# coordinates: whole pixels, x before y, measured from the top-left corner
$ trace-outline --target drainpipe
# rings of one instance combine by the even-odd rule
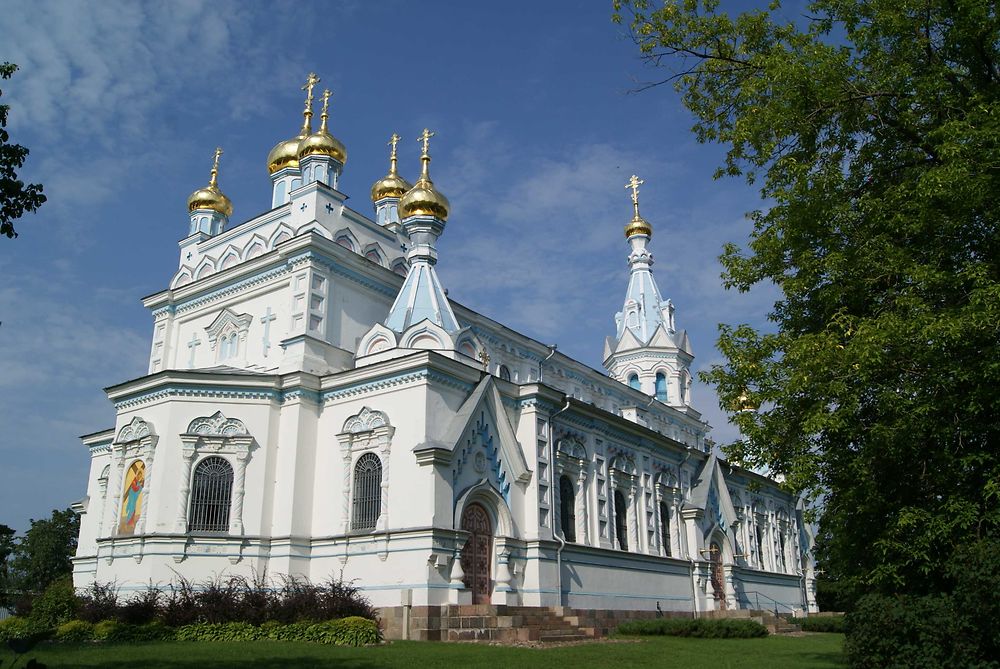
[[[553,357],[557,349],[557,344],[551,344],[546,346],[548,346],[549,352],[547,356],[543,359],[539,361],[538,366],[538,382],[541,383],[543,375],[543,366],[544,362],[548,361],[552,357]]]
[[[549,465],[550,493],[550,510],[552,514],[550,518],[550,524],[553,530],[553,535],[560,545],[557,549],[557,590],[559,606],[562,607],[561,572],[561,554],[566,545],[565,541],[555,530],[555,517],[556,509],[554,504],[555,498],[555,479],[556,447],[554,441],[554,420],[555,416],[567,410],[571,403],[567,396],[564,407],[549,416],[548,427]],[[555,346],[551,346],[549,358],[555,351]],[[538,369],[541,370],[541,362]]]

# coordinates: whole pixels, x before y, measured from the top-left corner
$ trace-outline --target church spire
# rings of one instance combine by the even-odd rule
[[[397,145],[401,137],[393,132],[387,145],[391,147],[390,156],[390,165],[388,174],[374,183],[371,189],[371,198],[376,210],[376,219],[379,224],[390,228],[394,231],[398,230],[401,225],[398,205],[401,197],[414,186],[398,175],[397,168]]]
[[[399,210],[403,217],[402,225],[412,244],[407,255],[410,266],[406,279],[385,321],[386,326],[397,332],[402,332],[410,326],[426,319],[450,333],[457,332],[460,328],[434,269],[437,260],[436,241],[443,232],[449,211],[448,199],[436,189],[430,179],[428,166],[430,162],[429,141],[434,134],[426,128],[418,140],[422,142],[422,170],[420,178],[414,186],[405,193],[399,203]]]
[[[663,299],[652,272],[653,256],[647,247],[652,235],[652,225],[641,216],[639,209],[639,186],[645,182],[636,175],[632,175],[625,188],[630,191],[633,214],[624,231],[631,251],[628,257],[629,271],[629,283],[622,311],[616,314],[616,335],[608,339],[605,351],[605,366],[614,378],[672,405],[687,405],[689,400],[687,388],[690,382],[689,366],[693,359],[686,333],[675,329],[674,307],[671,301]]]

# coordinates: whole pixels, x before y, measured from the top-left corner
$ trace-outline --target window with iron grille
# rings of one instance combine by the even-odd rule
[[[627,509],[625,499],[621,492],[616,490],[613,497],[614,501],[615,525],[616,536],[621,550],[628,551],[627,528]]]
[[[660,501],[659,506],[662,543],[664,551],[664,555],[671,556],[671,543],[669,513],[669,509],[666,503]]]
[[[559,487],[560,501],[560,519],[564,537],[566,541],[572,542],[576,542],[575,525],[575,494],[573,485],[568,476],[564,475],[560,477]]]
[[[233,469],[229,462],[222,457],[212,456],[201,461],[195,469],[191,489],[191,498],[188,528],[189,532],[228,532],[233,482]]]
[[[355,466],[352,529],[357,530],[367,530],[374,529],[381,512],[381,490],[382,466],[378,456],[373,453],[365,453],[358,460]]]

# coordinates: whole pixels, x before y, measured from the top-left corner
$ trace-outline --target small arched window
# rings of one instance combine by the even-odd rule
[[[352,530],[373,530],[381,513],[381,491],[382,465],[377,455],[369,452],[362,455],[357,461],[354,471],[354,488]]]
[[[335,240],[337,244],[354,252],[354,245],[351,239],[347,235],[342,235]]]
[[[762,516],[758,515],[755,522],[756,554],[758,568],[763,569],[764,567],[764,543],[763,520]]]
[[[369,260],[381,266],[383,264],[380,256],[377,251],[371,250],[366,253],[365,257]]]
[[[671,556],[671,538],[670,529],[669,508],[665,502],[660,502],[659,504],[661,539],[664,555]]]
[[[228,532],[233,482],[233,468],[225,458],[213,456],[201,461],[195,469],[192,483],[188,530],[192,532]]]
[[[572,542],[576,542],[575,525],[575,493],[573,484],[568,476],[564,475],[560,477],[559,485],[560,505],[560,518],[563,535],[566,541]]]
[[[625,499],[621,492],[617,490],[614,493],[615,530],[620,550],[628,551],[627,529],[627,508]]]
[[[498,374],[501,379],[505,381],[511,381],[511,374],[509,369],[504,365],[500,365],[498,370]]]
[[[631,374],[628,379],[628,383],[630,387],[637,390],[641,390],[639,378],[637,374]]]
[[[663,402],[667,402],[667,386],[666,377],[663,372],[657,372],[655,379],[655,391],[657,400]]]
[[[784,572],[786,571],[786,537],[784,532],[779,532],[778,536],[779,540],[779,550],[778,554],[779,566],[779,571]]]

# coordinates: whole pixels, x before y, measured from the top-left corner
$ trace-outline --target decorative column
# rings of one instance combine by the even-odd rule
[[[232,513],[230,515],[230,534],[235,535],[244,535],[244,527],[242,519],[245,494],[245,477],[247,462],[249,458],[249,448],[245,451],[236,454],[236,465],[234,473],[234,484]]]
[[[577,488],[578,492],[576,499],[577,536],[578,542],[589,546],[589,527],[586,483],[588,476],[586,462],[581,460],[579,463],[579,469],[577,473]]]
[[[191,481],[191,473],[193,462],[195,455],[195,448],[194,444],[184,444],[182,451],[182,463],[181,476],[178,489],[177,508],[177,514],[175,522],[175,532],[182,534],[187,532],[187,506],[190,493]]]

